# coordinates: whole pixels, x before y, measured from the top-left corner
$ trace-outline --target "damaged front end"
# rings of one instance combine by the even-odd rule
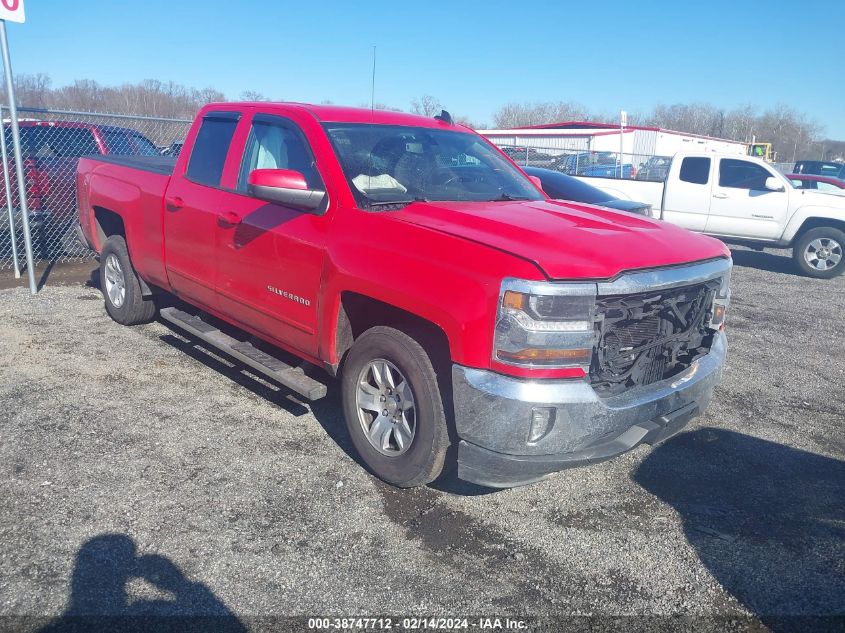
[[[654,292],[599,297],[596,308],[594,324],[596,345],[589,373],[592,387],[603,397],[611,396],[637,386],[651,384],[678,374],[710,351],[716,333],[722,324],[726,302],[721,300],[722,280],[718,278],[694,285]]]

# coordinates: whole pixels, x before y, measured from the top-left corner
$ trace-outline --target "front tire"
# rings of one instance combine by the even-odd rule
[[[121,235],[108,237],[103,246],[100,258],[100,286],[104,296],[106,310],[113,320],[124,325],[132,325],[150,322],[154,318],[156,310],[154,300],[143,297],[140,282],[130,260],[125,240]]]
[[[445,413],[436,375],[430,356],[415,339],[394,328],[378,326],[366,331],[355,341],[345,361],[341,380],[344,417],[354,446],[371,472],[388,483],[403,488],[425,485],[438,477],[443,469],[449,442]]]
[[[807,231],[798,239],[793,248],[793,258],[796,264],[803,274],[816,278],[829,279],[842,274],[845,268],[845,234],[841,230],[830,227],[818,227]]]

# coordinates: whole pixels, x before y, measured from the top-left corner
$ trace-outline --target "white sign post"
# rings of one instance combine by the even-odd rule
[[[35,277],[28,207],[26,197],[26,185],[22,163],[22,156],[14,85],[6,29],[6,20],[21,23],[25,22],[24,0],[0,0],[0,51],[3,61],[7,94],[9,101],[10,118],[16,173],[18,185],[18,194],[25,247],[28,278],[31,294],[37,294],[37,288]],[[9,228],[14,232],[14,226]]]
[[[627,124],[627,112],[623,110],[620,113],[620,142],[619,165],[619,177],[622,178],[624,177],[623,173],[624,171],[623,162],[624,140],[624,131]]]
[[[0,0],[0,20],[16,22],[17,23],[25,23],[24,0]]]

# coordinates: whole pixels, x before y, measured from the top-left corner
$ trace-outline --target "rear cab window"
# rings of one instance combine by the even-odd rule
[[[219,188],[231,142],[240,118],[240,113],[228,111],[222,112],[209,112],[204,116],[194,142],[186,172],[186,177],[195,183]]]
[[[711,164],[711,159],[704,157],[685,157],[682,162],[679,177],[681,181],[694,184],[699,184],[703,185],[708,184]]]

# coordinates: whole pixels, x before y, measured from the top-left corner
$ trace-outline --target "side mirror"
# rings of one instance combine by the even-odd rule
[[[542,182],[540,178],[536,176],[528,175],[529,180],[539,189],[542,190]]]
[[[309,189],[303,174],[295,170],[279,169],[255,169],[248,176],[248,190],[251,195],[265,201],[291,207],[308,212],[315,212],[321,205],[326,195],[326,191]]]
[[[764,184],[765,188],[770,191],[784,191],[785,188],[782,182],[778,179],[770,175],[766,180]]]

